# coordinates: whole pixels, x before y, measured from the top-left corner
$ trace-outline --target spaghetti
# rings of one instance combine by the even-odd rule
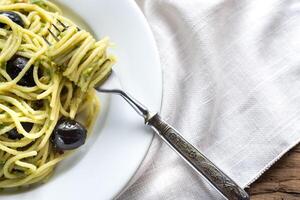
[[[114,58],[106,52],[110,42],[107,38],[97,41],[87,32],[79,28],[70,20],[62,16],[59,8],[54,4],[47,1],[35,0],[0,0],[0,128],[0,188],[10,188],[33,184],[47,179],[52,173],[56,165],[68,155],[70,151],[62,153],[64,149],[59,148],[53,139],[53,133],[59,133],[63,136],[68,137],[58,130],[64,123],[69,123],[68,126],[77,127],[81,125],[90,131],[92,127],[99,109],[99,103],[93,87],[108,75],[114,62]],[[84,119],[79,125],[80,118]]]

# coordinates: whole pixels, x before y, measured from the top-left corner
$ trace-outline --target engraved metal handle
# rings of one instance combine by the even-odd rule
[[[152,127],[158,135],[178,153],[189,164],[198,172],[204,176],[223,196],[230,200],[248,200],[249,198],[248,194],[233,181],[202,154],[194,147],[189,143],[173,128],[168,124],[162,120],[158,114],[151,117],[149,110],[139,102],[123,90],[113,69],[111,73],[108,77],[105,82],[95,89],[101,92],[117,94],[121,96],[134,108],[136,112],[144,118],[146,124]]]
[[[230,200],[248,200],[249,197],[245,190],[239,187],[236,183],[217,167],[207,158],[181,136],[178,131],[177,131],[167,123],[162,120],[158,114],[157,114],[150,118],[151,119],[146,120],[146,124],[152,127],[164,141],[168,144],[179,154],[183,157],[186,162],[192,166],[195,170],[201,174],[225,197]]]

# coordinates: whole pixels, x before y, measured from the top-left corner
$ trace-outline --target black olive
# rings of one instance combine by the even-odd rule
[[[25,151],[29,149],[35,142],[36,141],[33,141],[31,142],[25,146],[15,148],[17,149],[15,150],[21,151]]]
[[[24,173],[24,171],[19,169],[14,168],[13,167],[12,172],[17,173]]]
[[[16,78],[22,70],[26,65],[28,63],[29,59],[21,56],[13,56],[8,62],[7,60],[6,70],[12,79]],[[33,77],[33,67],[30,67],[23,77],[20,80],[17,84],[23,86],[31,87],[36,85]]]
[[[17,129],[15,128],[7,132],[8,138],[13,140],[17,140],[18,138],[18,140],[23,138],[24,136],[22,134],[18,133]]]
[[[30,132],[34,124],[29,122],[22,122],[21,124],[25,130],[25,131]]]
[[[85,142],[87,135],[87,131],[85,127],[78,122],[74,120],[67,118],[61,118],[57,123],[56,127],[55,127],[51,137],[51,140],[55,149],[58,151],[71,150],[75,149],[83,145]]]
[[[44,106],[44,101],[42,100],[38,100],[34,102],[34,109],[37,109],[35,110],[40,109]]]
[[[8,138],[14,140],[18,139],[18,140],[23,138],[24,136],[22,134],[18,133],[17,129],[15,128],[7,132]],[[33,123],[26,122],[22,122],[21,124],[26,131],[29,132],[30,132],[33,126]]]
[[[25,23],[24,22],[20,16],[20,15],[15,12],[9,11],[0,11],[0,14],[5,16],[7,17],[15,23],[21,26],[22,27],[24,27]],[[0,28],[3,28],[5,25],[6,24],[0,23]]]

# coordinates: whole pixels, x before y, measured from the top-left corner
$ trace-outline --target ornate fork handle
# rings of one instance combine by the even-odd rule
[[[146,124],[152,127],[159,136],[168,144],[189,164],[198,172],[204,176],[223,196],[230,200],[248,200],[249,198],[248,194],[233,181],[202,154],[193,146],[189,143],[172,127],[168,124],[162,120],[158,114],[152,115],[147,108],[134,98],[123,90],[114,71],[112,70],[111,74],[105,82],[95,89],[101,92],[117,94],[124,98],[134,109],[138,114],[144,118]]]
[[[219,169],[207,158],[181,136],[178,131],[177,131],[167,123],[162,120],[158,114],[153,116],[153,117],[146,121],[146,124],[152,127],[165,142],[171,146],[175,151],[183,157],[185,161],[189,164],[197,171],[201,174],[229,200],[248,200],[249,198],[248,194],[223,172]]]

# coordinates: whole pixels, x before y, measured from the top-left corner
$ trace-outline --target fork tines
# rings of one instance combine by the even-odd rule
[[[59,37],[59,33],[56,37],[56,35],[52,32],[50,28],[48,28],[49,33],[50,33],[57,42],[59,41],[58,37],[57,37],[58,35]],[[52,25],[53,25],[53,24],[52,23]]]
[[[51,46],[51,43],[47,40],[45,36],[42,36],[42,37],[46,43],[50,46]]]
[[[69,27],[67,26],[58,19],[57,18],[57,22],[64,28],[62,31],[63,32]]]
[[[55,40],[57,42],[59,42],[59,38],[60,34],[66,30],[67,30],[68,26],[66,25],[58,19],[56,21],[61,25],[63,29],[61,31],[58,27],[58,26],[52,23],[51,26],[55,28],[54,29],[58,32],[57,33],[56,35],[51,29],[51,28],[52,27],[48,28],[48,31]],[[47,40],[45,36],[43,36],[43,38],[48,45],[51,46],[52,44]]]

